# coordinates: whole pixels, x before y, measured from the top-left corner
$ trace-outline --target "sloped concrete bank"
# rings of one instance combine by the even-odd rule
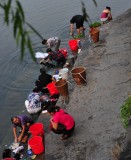
[[[131,91],[130,84],[131,77],[128,75],[131,70],[131,35],[130,37],[131,29],[131,9],[130,9],[115,19],[110,23],[105,25],[100,28],[101,31],[100,40],[99,42],[90,46],[88,50],[86,48],[86,42],[82,53],[79,54],[74,66],[82,66],[86,67],[87,77],[87,86],[77,86],[71,77],[71,75],[69,80],[73,83],[74,87],[73,92],[70,92],[70,101],[66,108],[67,112],[68,112],[75,118],[76,124],[76,128],[73,136],[66,140],[62,141],[59,136],[49,132],[49,128],[45,127],[45,158],[43,159],[50,160],[107,160],[113,159],[111,157],[111,151],[116,142],[122,143],[125,138],[126,129],[124,129],[119,116],[119,111],[120,107]],[[41,114],[38,121],[43,123],[47,126],[49,125],[49,114]],[[60,97],[58,104],[62,105],[61,104],[61,99]]]

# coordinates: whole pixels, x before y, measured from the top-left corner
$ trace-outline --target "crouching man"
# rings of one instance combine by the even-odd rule
[[[21,142],[22,138],[23,138],[24,134],[28,132],[29,128],[33,123],[34,125],[34,121],[29,117],[24,115],[19,115],[21,116],[15,116],[11,118],[11,119],[13,126],[13,135],[14,133],[15,142]],[[17,134],[17,127],[20,127],[21,128],[21,132],[19,136]]]

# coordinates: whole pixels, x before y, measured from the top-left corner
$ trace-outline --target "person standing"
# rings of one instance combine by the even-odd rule
[[[83,33],[84,33],[84,25],[83,27],[84,21],[84,17],[81,15],[76,15],[72,17],[70,21],[70,35],[72,35],[73,37],[74,33],[74,22],[76,25],[76,29],[78,34]]]
[[[50,116],[52,116],[52,118],[50,120],[50,130],[57,134],[62,134],[62,139],[66,139],[70,137],[72,134],[75,128],[75,122],[73,117],[58,106],[54,106],[50,105],[47,110]]]
[[[107,6],[106,7],[103,11],[102,11],[100,19],[103,24],[106,24],[104,23],[108,22],[112,20],[111,8]]]
[[[22,139],[24,135],[28,130],[31,125],[34,124],[34,121],[29,117],[25,115],[21,115],[19,116],[15,116],[11,118],[11,121],[13,125],[13,132],[15,140],[15,142],[21,142]],[[17,134],[17,127],[20,127],[21,128],[21,132],[19,136]]]
[[[61,43],[61,40],[57,37],[52,37],[48,39],[43,39],[42,43],[43,45],[47,45],[48,49],[49,48],[55,47],[55,51],[58,51]]]

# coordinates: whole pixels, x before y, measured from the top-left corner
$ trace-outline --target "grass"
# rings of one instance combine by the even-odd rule
[[[125,128],[128,128],[128,123],[129,119],[131,116],[131,97],[128,97],[128,98],[121,107],[120,110],[120,117]]]

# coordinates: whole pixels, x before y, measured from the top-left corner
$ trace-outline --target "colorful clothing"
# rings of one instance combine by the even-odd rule
[[[104,22],[112,20],[112,16],[110,11],[108,9],[104,9],[106,10],[103,10],[102,15],[101,13],[100,19],[103,23]]]
[[[57,62],[57,65],[61,65],[60,64],[63,66],[64,65],[66,60],[64,56],[61,52],[57,51],[52,51],[48,54],[50,55],[45,58],[46,59],[50,59],[52,61],[53,60]]]
[[[41,94],[39,93],[33,92],[29,94],[28,98],[29,104],[29,108],[33,108],[31,109],[37,108],[41,108],[40,98]]]
[[[28,112],[30,114],[39,113],[37,112],[41,111],[41,105],[40,98],[41,94],[39,93],[33,92],[29,94],[28,98],[29,99],[25,101],[25,105]]]
[[[65,59],[64,55],[60,52],[59,51],[55,52],[57,51],[51,51],[47,57],[44,59],[48,59],[49,58],[51,60],[57,61],[63,58]]]
[[[74,125],[75,122],[74,121],[73,117],[69,114],[64,111],[65,110],[60,109],[58,112],[57,111],[53,117],[53,119],[54,123],[58,123],[63,124],[66,128],[66,130],[70,130]]]
[[[108,17],[108,13],[106,12],[102,12],[101,17],[102,18],[107,18]]]
[[[33,124],[34,123],[32,119],[30,117],[23,115],[19,115],[21,116],[16,116],[19,118],[20,122],[20,124],[13,124],[14,128],[18,127],[16,126],[22,127],[24,124],[26,126],[27,123]]]

